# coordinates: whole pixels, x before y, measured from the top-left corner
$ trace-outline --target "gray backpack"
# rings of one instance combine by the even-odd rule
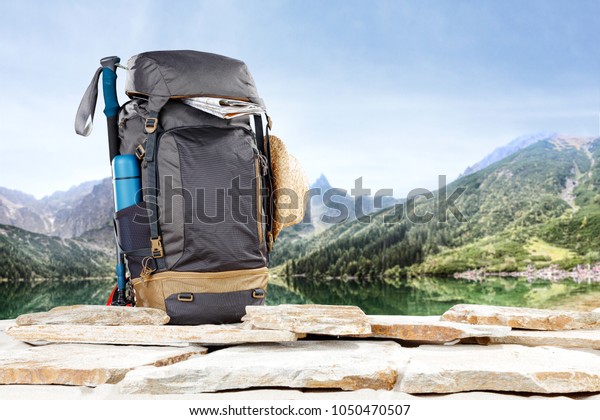
[[[269,145],[269,124],[265,113],[248,114],[232,118],[221,118],[189,105],[189,98],[217,98],[247,102],[265,108],[244,62],[219,55],[192,51],[159,51],[139,54],[128,60],[126,90],[130,100],[118,110],[119,155],[136,155],[141,175],[142,201],[119,210],[115,213],[115,226],[119,252],[124,253],[137,306],[160,308],[168,312],[172,324],[239,323],[247,305],[264,305],[268,274],[268,256],[273,244],[273,215],[271,168]],[[79,110],[76,125],[79,133],[94,112],[88,108]],[[87,92],[82,103],[91,103],[93,93]]]

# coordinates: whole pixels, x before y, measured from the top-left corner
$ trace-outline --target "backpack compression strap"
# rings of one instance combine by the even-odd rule
[[[146,142],[144,161],[144,166],[147,172],[146,180],[147,188],[147,192],[145,195],[146,205],[148,212],[149,222],[151,237],[151,255],[155,262],[157,270],[162,270],[166,269],[166,264],[164,258],[164,252],[159,224],[158,203],[158,177],[156,157],[159,126],[158,121],[159,110],[150,111],[148,117],[145,122],[145,130],[148,135]]]
[[[266,185],[267,189],[267,195],[262,194],[263,200],[263,207],[266,213],[266,234],[267,248],[268,252],[271,252],[273,245],[273,236],[272,232],[273,226],[272,220],[273,214],[273,201],[274,197],[273,188],[269,136],[269,129],[270,121],[268,117],[267,118],[266,132],[263,135],[263,123],[262,114],[254,115],[254,122],[256,133],[258,151],[267,158],[267,172],[265,176],[263,176],[263,185]]]
[[[267,115],[266,118],[267,122],[265,130],[265,148],[268,164],[268,174],[267,174],[270,193],[268,201],[267,211],[268,219],[267,230],[268,228],[268,249],[270,253],[273,249],[274,241],[273,230],[274,206],[274,201],[275,197],[272,170],[271,151],[270,146],[269,131],[271,127],[271,120]]]

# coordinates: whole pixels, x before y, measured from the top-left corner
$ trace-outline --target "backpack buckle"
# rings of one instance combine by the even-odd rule
[[[252,292],[252,298],[257,299],[261,299],[265,297],[265,293],[263,289],[254,289]]]
[[[145,123],[145,129],[146,133],[150,134],[155,132],[158,126],[158,118],[146,118]]]
[[[192,293],[179,293],[177,297],[177,300],[181,302],[192,302],[194,299],[194,297]]]
[[[139,160],[143,160],[145,155],[145,150],[142,144],[139,144],[135,149],[135,155],[138,159]]]
[[[158,238],[151,238],[151,249],[152,257],[155,258],[161,258],[164,256],[161,238],[161,236],[156,237]]]

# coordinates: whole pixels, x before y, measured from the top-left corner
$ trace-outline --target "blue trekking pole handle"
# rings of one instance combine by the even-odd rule
[[[104,111],[103,111],[107,118],[118,115],[119,106],[117,97],[116,84],[117,75],[116,74],[116,67],[120,62],[120,58],[116,56],[101,58],[103,89],[103,93],[105,105]]]
[[[116,56],[101,58],[103,95],[105,104],[104,113],[107,119],[110,164],[112,164],[113,158],[119,154],[118,119],[119,106],[117,97],[116,82],[117,78],[116,71],[116,67],[120,62],[120,58]]]

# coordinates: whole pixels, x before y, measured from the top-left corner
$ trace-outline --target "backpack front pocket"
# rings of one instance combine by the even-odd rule
[[[252,132],[239,127],[221,128],[210,126],[198,126],[166,131],[161,137],[157,157],[159,177],[159,193],[160,223],[168,270],[211,272],[257,268],[266,266],[266,249],[263,242],[260,185],[257,175],[257,152]]]
[[[115,213],[114,222],[120,249],[125,253],[127,260],[127,264],[130,272],[131,278],[139,277],[142,270],[142,262],[144,255],[133,255],[137,251],[142,254],[144,249],[149,252],[150,246],[150,232],[146,207],[144,201],[122,209]]]

